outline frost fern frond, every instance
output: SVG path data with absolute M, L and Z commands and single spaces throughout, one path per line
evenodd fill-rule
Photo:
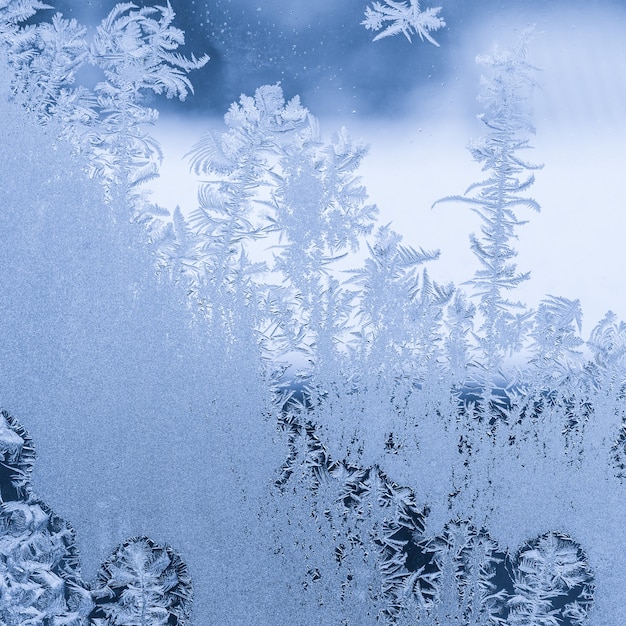
M 191 581 L 185 564 L 177 553 L 168 546 L 159 546 L 147 537 L 137 537 L 128 540 L 118 547 L 108 561 L 104 563 L 98 573 L 93 594 L 96 601 L 96 608 L 92 615 L 98 618 L 103 617 L 115 624 L 149 624 L 153 626 L 165 626 L 169 624 L 190 625 L 192 596 L 193 592 Z
M 491 75 L 483 80 L 483 92 L 481 98 L 485 111 L 479 118 L 488 129 L 487 137 L 468 146 L 472 155 L 490 174 L 485 180 L 469 186 L 465 195 L 448 196 L 434 203 L 433 207 L 443 202 L 456 202 L 468 205 L 481 218 L 481 237 L 470 236 L 471 249 L 481 265 L 470 282 L 474 287 L 475 294 L 480 300 L 479 310 L 483 317 L 480 341 L 487 361 L 494 372 L 498 370 L 504 355 L 518 349 L 530 315 L 509 310 L 520 308 L 518 303 L 512 303 L 503 296 L 503 291 L 510 291 L 529 278 L 529 273 L 518 273 L 512 261 L 517 254 L 510 242 L 517 238 L 516 228 L 526 223 L 515 214 L 519 206 L 539 211 L 541 206 L 535 199 L 523 195 L 535 181 L 534 174 L 525 172 L 540 168 L 520 159 L 518 152 L 529 147 L 528 135 L 534 131 L 530 119 L 528 100 L 535 84 L 532 74 L 536 69 L 527 60 L 527 42 L 531 33 L 525 33 L 515 50 L 503 51 L 495 48 L 491 54 L 476 59 L 491 70 Z
M 365 20 L 360 23 L 368 30 L 383 31 L 374 37 L 373 42 L 384 38 L 402 34 L 412 43 L 412 35 L 417 34 L 422 41 L 426 40 L 435 46 L 439 46 L 430 33 L 440 29 L 445 26 L 445 21 L 439 15 L 441 8 L 429 8 L 421 11 L 419 0 L 410 0 L 409 4 L 392 0 L 384 0 L 384 4 L 380 2 L 373 2 L 372 7 L 366 7 Z
M 53 7 L 37 0 L 0 0 L 0 33 L 4 35 L 9 30 L 6 25 L 11 25 L 13 29 L 19 24 L 26 21 L 32 17 L 40 10 L 53 9 Z

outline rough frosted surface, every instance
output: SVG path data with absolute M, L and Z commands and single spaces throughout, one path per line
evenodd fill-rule
M 2 143 L 5 156 L 0 163 L 2 296 L 0 306 L 3 328 L 0 338 L 2 356 L 0 391 L 3 403 L 29 430 L 38 445 L 39 457 L 33 479 L 36 490 L 61 516 L 73 522 L 86 574 L 91 575 L 118 543 L 133 535 L 144 535 L 177 546 L 198 586 L 195 604 L 198 613 L 212 616 L 211 598 L 222 596 L 235 616 L 241 600 L 239 568 L 223 568 L 233 558 L 260 579 L 269 550 L 259 549 L 265 538 L 249 539 L 259 522 L 258 514 L 278 461 L 271 443 L 273 426 L 263 416 L 266 394 L 260 385 L 251 346 L 233 344 L 217 327 L 202 327 L 188 309 L 183 291 L 155 276 L 153 262 L 136 227 L 130 224 L 127 209 L 105 205 L 99 183 L 88 180 L 69 148 L 55 140 L 52 128 L 39 129 L 6 100 L 2 102 Z M 267 588 L 258 587 L 258 605 L 269 601 Z

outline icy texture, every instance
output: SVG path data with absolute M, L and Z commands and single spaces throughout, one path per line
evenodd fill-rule
M 116 549 L 114 553 L 100 569 L 93 587 L 92 595 L 95 599 L 95 608 L 92 612 L 92 625 L 96 626 L 108 624 L 124 626 L 184 626 L 190 623 L 192 588 L 185 564 L 171 548 L 159 546 L 145 536 L 128 540 Z
M 438 14 L 442 8 L 435 8 L 421 9 L 419 0 L 409 0 L 409 2 L 396 2 L 392 0 L 384 0 L 384 3 L 374 2 L 371 7 L 366 7 L 365 19 L 362 23 L 368 30 L 383 31 L 374 37 L 374 41 L 402 33 L 411 43 L 411 36 L 417 34 L 421 40 L 425 39 L 435 46 L 439 46 L 430 33 L 445 26 L 445 22 Z
M 190 312 L 184 291 L 154 275 L 154 260 L 138 226 L 129 223 L 130 209 L 125 203 L 113 204 L 104 201 L 100 184 L 86 178 L 83 161 L 55 136 L 58 130 L 53 123 L 42 129 L 4 97 L 1 104 L 3 158 L 0 162 L 0 256 L 3 269 L 0 346 L 0 393 L 3 404 L 25 423 L 39 444 L 39 459 L 32 482 L 54 510 L 74 524 L 87 577 L 126 537 L 147 535 L 180 551 L 197 586 L 194 605 L 202 620 L 219 624 L 226 612 L 237 623 L 245 623 L 250 597 L 264 614 L 274 596 L 270 587 L 259 587 L 250 595 L 242 592 L 241 570 L 260 580 L 272 553 L 264 538 L 250 540 L 281 455 L 271 444 L 274 426 L 263 417 L 270 411 L 269 392 L 262 388 L 257 348 L 243 332 L 234 337 L 219 319 L 210 325 Z M 241 564 L 224 571 L 223 562 Z
M 470 145 L 471 156 L 490 174 L 486 180 L 471 185 L 464 196 L 452 196 L 439 201 L 454 201 L 468 203 L 481 219 L 481 236 L 471 235 L 471 247 L 481 266 L 470 282 L 480 298 L 478 308 L 483 317 L 480 343 L 487 368 L 494 371 L 501 366 L 504 355 L 519 350 L 529 325 L 529 316 L 522 303 L 511 301 L 503 295 L 530 278 L 529 274 L 518 274 L 513 260 L 517 254 L 511 243 L 517 237 L 516 229 L 525 223 L 518 216 L 519 207 L 527 207 L 539 211 L 539 204 L 533 199 L 522 194 L 534 183 L 534 175 L 526 172 L 539 168 L 523 160 L 520 152 L 529 148 L 529 134 L 534 132 L 527 103 L 534 81 L 532 74 L 534 69 L 527 60 L 527 34 L 515 51 L 495 50 L 490 56 L 479 57 L 478 61 L 491 69 L 491 76 L 484 80 L 482 98 L 486 112 L 480 117 L 487 128 L 487 137 Z
M 315 347 L 327 342 L 332 345 L 347 330 L 348 300 L 332 270 L 347 252 L 357 250 L 365 235 L 370 232 L 377 212 L 376 207 L 366 203 L 367 195 L 356 172 L 367 150 L 363 142 L 354 142 L 344 128 L 324 143 L 316 119 L 294 98 L 286 103 L 280 85 L 267 85 L 258 89 L 253 97 L 242 95 L 238 104 L 234 102 L 224 119 L 229 131 L 220 135 L 208 133 L 191 149 L 192 170 L 206 177 L 199 190 L 200 207 L 185 221 L 174 222 L 176 239 L 170 246 L 176 256 L 162 259 L 165 266 L 185 275 L 191 290 L 206 301 L 207 308 L 219 306 L 222 292 L 240 293 L 252 304 L 253 322 L 261 332 L 261 346 L 276 370 L 285 357 L 299 352 L 320 368 L 324 353 Z M 268 240 L 273 252 L 273 262 L 254 263 L 251 259 L 254 242 Z
M 0 444 L 6 452 L 2 466 L 5 473 L 0 514 L 0 616 L 5 626 L 34 626 L 40 624 L 86 626 L 110 625 L 131 626 L 184 625 L 189 623 L 192 590 L 186 566 L 171 548 L 158 546 L 148 538 L 134 538 L 122 544 L 102 567 L 95 582 L 91 586 L 82 581 L 74 530 L 33 493 L 28 480 L 34 457 L 34 449 L 29 435 L 15 419 L 3 411 L 0 415 L 3 425 L 0 429 Z
M 150 602 L 157 620 L 189 591 L 187 574 L 163 544 L 179 549 L 194 582 L 196 623 L 323 624 L 599 624 L 624 622 L 625 556 L 621 550 L 626 452 L 626 326 L 610 312 L 584 341 L 579 302 L 550 294 L 535 311 L 509 297 L 528 275 L 517 273 L 513 243 L 523 222 L 519 213 L 539 205 L 526 195 L 536 167 L 520 158 L 533 131 L 529 103 L 534 79 L 524 37 L 518 47 L 484 56 L 482 140 L 471 144 L 471 154 L 488 174 L 464 195 L 447 197 L 470 206 L 481 221 L 481 234 L 470 239 L 479 268 L 465 288 L 436 281 L 436 253 L 405 244 L 389 225 L 375 228 L 376 212 L 357 173 L 367 148 L 342 129 L 328 140 L 297 97 L 286 101 L 280 85 L 266 85 L 234 102 L 225 117 L 226 131 L 206 134 L 190 152 L 191 166 L 201 178 L 198 209 L 187 218 L 177 209 L 169 221 L 143 199 L 141 182 L 154 173 L 157 147 L 138 127 L 156 116 L 140 104 L 142 90 L 182 97 L 191 89 L 185 74 L 206 60 L 185 60 L 173 52 L 182 41 L 169 5 L 156 9 L 117 5 L 87 46 L 80 25 L 56 17 L 35 27 L 22 25 L 41 3 L 0 3 L 0 33 L 9 61 L 0 108 L 3 158 L 0 162 L 0 292 L 0 396 L 42 444 L 32 483 L 75 527 L 89 573 L 113 551 L 99 575 L 98 619 L 138 620 L 137 606 Z M 29 497 L 30 441 L 7 422 L 1 430 L 3 516 Z M 426 39 L 443 24 L 435 9 L 420 11 L 418 3 L 385 3 L 368 10 L 368 25 L 385 35 L 417 33 Z M 71 82 L 85 54 L 106 74 L 92 94 Z M 45 525 L 21 525 L 20 541 L 36 535 Z M 369 254 L 359 266 L 350 255 L 363 245 Z M 44 520 L 43 508 L 21 512 Z M 106 599 L 129 599 L 116 609 Z M 23 603 L 46 612 L 32 597 Z M 188 606 L 180 606 L 180 621 L 187 620 Z M 255 259 L 258 246 L 273 253 Z
M 65 20 L 60 13 L 53 15 L 50 22 L 22 25 L 39 10 L 52 7 L 41 3 L 12 1 L 0 6 L 1 45 L 15 76 L 10 81 L 13 92 L 44 121 L 53 119 L 61 125 L 61 133 L 88 157 L 89 171 L 103 179 L 112 194 L 116 184 L 116 193 L 125 193 L 138 217 L 145 212 L 147 201 L 138 186 L 157 175 L 162 155 L 158 144 L 143 128 L 156 122 L 158 112 L 144 104 L 146 93 L 162 94 L 184 100 L 193 89 L 187 73 L 206 64 L 209 56 L 186 58 L 176 51 L 184 42 L 184 33 L 172 25 L 175 15 L 171 5 L 139 8 L 132 3 L 118 3 L 97 28 L 91 40 L 87 39 L 88 29 L 74 20 Z M 76 84 L 76 74 L 87 68 L 103 78 L 91 89 Z

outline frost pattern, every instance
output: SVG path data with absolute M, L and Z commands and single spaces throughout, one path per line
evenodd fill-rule
M 58 13 L 48 22 L 31 25 L 21 25 L 39 10 L 52 8 L 42 3 L 13 1 L 0 4 L 0 24 L 1 44 L 14 73 L 12 88 L 16 96 L 38 115 L 42 122 L 55 120 L 62 134 L 71 140 L 88 158 L 87 162 L 91 173 L 103 179 L 110 190 L 116 185 L 127 195 L 137 218 L 146 211 L 147 200 L 140 186 L 157 175 L 162 155 L 159 145 L 143 128 L 156 122 L 158 112 L 142 103 L 147 92 L 183 99 L 194 90 L 186 74 L 207 64 L 209 56 L 186 58 L 176 51 L 184 42 L 184 32 L 172 25 L 175 14 L 169 2 L 164 6 L 139 8 L 132 3 L 118 3 L 98 27 L 91 41 L 86 40 L 87 29 L 75 20 L 66 20 Z M 89 66 L 103 73 L 103 79 L 91 90 L 75 83 L 78 71 Z
M 207 133 L 190 152 L 191 168 L 207 180 L 200 185 L 198 209 L 170 235 L 170 249 L 183 251 L 187 260 L 183 270 L 190 288 L 209 308 L 218 306 L 223 293 L 243 293 L 257 308 L 256 318 L 264 350 L 276 365 L 287 355 L 299 352 L 320 366 L 321 351 L 314 346 L 341 340 L 349 317 L 348 300 L 332 270 L 348 251 L 357 250 L 364 236 L 371 230 L 378 209 L 366 203 L 367 195 L 356 172 L 366 152 L 365 144 L 353 141 L 345 129 L 334 135 L 329 142 L 323 142 L 316 119 L 294 98 L 286 103 L 280 85 L 267 85 L 258 89 L 253 97 L 244 95 L 229 108 L 224 120 L 229 130 L 221 135 Z M 274 262 L 253 262 L 254 243 L 270 239 Z M 181 267 L 166 256 L 161 260 L 165 268 Z
M 487 128 L 487 137 L 470 145 L 470 151 L 474 159 L 490 172 L 488 178 L 469 187 L 464 196 L 452 196 L 438 201 L 456 201 L 468 204 L 481 220 L 481 236 L 471 235 L 471 247 L 481 266 L 470 282 L 480 299 L 478 308 L 483 318 L 480 343 L 487 367 L 495 372 L 500 366 L 505 355 L 519 350 L 529 325 L 530 315 L 521 303 L 510 300 L 503 295 L 531 277 L 528 273 L 517 273 L 513 260 L 517 254 L 511 243 L 516 237 L 516 229 L 525 223 L 517 215 L 518 208 L 525 207 L 539 211 L 539 204 L 532 198 L 522 195 L 534 182 L 534 175 L 526 173 L 540 167 L 523 160 L 519 152 L 529 148 L 528 135 L 534 132 L 527 103 L 534 81 L 532 73 L 535 68 L 527 61 L 527 35 L 514 51 L 495 50 L 490 56 L 479 57 L 478 61 L 492 70 L 492 76 L 484 81 L 482 99 L 486 112 L 480 118 Z M 471 197 L 467 194 L 478 191 Z
M 418 505 L 415 492 L 392 482 L 378 467 L 365 468 L 333 460 L 310 424 L 303 425 L 304 408 L 292 399 L 287 402 L 283 425 L 290 438 L 290 456 L 276 485 L 279 489 L 282 507 L 289 508 L 293 499 L 305 498 L 310 504 L 310 512 L 295 505 L 290 514 L 290 523 L 298 525 L 294 543 L 307 553 L 307 569 L 301 573 L 303 589 L 321 606 L 329 605 L 348 622 L 356 617 L 363 623 L 425 623 L 440 626 L 458 625 L 549 624 L 585 624 L 593 597 L 593 578 L 586 556 L 576 542 L 563 533 L 551 532 L 526 543 L 515 555 L 502 550 L 486 529 L 480 530 L 467 520 L 455 519 L 445 524 L 440 535 L 429 536 L 427 528 L 431 511 Z M 295 558 L 283 536 L 277 538 L 277 552 L 287 560 Z M 353 607 L 354 598 L 368 599 L 365 606 Z M 318 549 L 313 549 L 312 540 L 318 541 Z M 329 551 L 325 561 L 324 552 L 327 543 Z
M 421 10 L 419 0 L 409 0 L 409 2 L 396 2 L 392 0 L 384 0 L 384 4 L 379 2 L 373 2 L 372 6 L 366 8 L 365 19 L 362 23 L 367 30 L 382 31 L 374 37 L 374 41 L 402 33 L 411 43 L 411 36 L 417 34 L 423 42 L 424 38 L 435 46 L 439 46 L 430 33 L 444 27 L 446 22 L 438 15 L 442 8 L 429 8 Z
M 586 616 L 593 593 L 593 588 L 589 583 L 589 573 L 585 559 L 579 548 L 567 537 L 559 533 L 549 533 L 524 546 L 517 558 L 517 570 L 514 580 L 514 593 L 509 602 L 510 612 L 507 623 L 513 626 L 532 624 L 547 626 L 563 623 L 568 617 L 571 624 L 584 624 Z
M 189 624 L 192 589 L 186 566 L 175 552 L 167 546 L 159 546 L 146 537 L 131 539 L 124 543 L 102 567 L 95 582 L 90 586 L 82 581 L 74 530 L 33 493 L 28 482 L 35 454 L 31 438 L 19 422 L 6 412 L 1 412 L 0 445 L 3 452 L 2 503 L 0 510 L 0 621 L 7 626 L 35 626 L 40 624 L 84 626 L 145 626 Z
M 0 452 L 1 456 L 0 465 L 0 501 L 5 502 L 23 499 L 29 495 L 31 475 L 35 458 L 35 452 L 32 440 L 26 431 L 13 417 L 3 410 L 0 414 Z
M 9 64 L 11 95 L 40 121 L 70 140 L 88 168 L 106 182 L 107 200 L 106 229 L 75 215 L 73 205 L 53 215 L 40 198 L 28 197 L 32 213 L 13 206 L 21 187 L 4 172 L 1 259 L 15 281 L 3 285 L 4 354 L 20 354 L 2 367 L 2 388 L 26 405 L 31 391 L 53 370 L 69 398 L 79 382 L 105 391 L 117 427 L 107 461 L 121 452 L 117 439 L 130 420 L 141 453 L 130 455 L 133 481 L 151 454 L 166 459 L 183 448 L 186 478 L 176 488 L 204 492 L 193 513 L 211 528 L 195 548 L 212 552 L 210 582 L 229 594 L 221 616 L 244 594 L 245 614 L 252 610 L 250 577 L 233 592 L 228 584 L 257 560 L 268 577 L 281 564 L 282 586 L 273 588 L 271 605 L 257 607 L 255 617 L 284 610 L 282 622 L 432 624 L 587 624 L 595 592 L 594 579 L 615 582 L 590 531 L 597 502 L 581 488 L 593 484 L 608 501 L 620 501 L 626 465 L 626 423 L 624 365 L 626 326 L 609 312 L 585 342 L 581 335 L 580 302 L 549 294 L 534 312 L 507 296 L 529 275 L 517 272 L 513 242 L 522 223 L 517 210 L 540 207 L 527 193 L 537 167 L 521 158 L 533 131 L 529 107 L 535 72 L 527 57 L 527 35 L 514 50 L 496 50 L 480 59 L 490 74 L 483 82 L 483 139 L 470 145 L 471 154 L 488 174 L 463 195 L 444 198 L 469 205 L 481 221 L 481 234 L 469 240 L 480 267 L 465 290 L 435 281 L 437 252 L 407 245 L 390 225 L 375 228 L 376 212 L 357 173 L 367 148 L 342 129 L 325 141 L 317 121 L 296 97 L 286 101 L 280 85 L 267 85 L 233 103 L 225 117 L 226 132 L 207 133 L 189 153 L 191 167 L 201 178 L 197 211 L 187 216 L 177 209 L 171 217 L 141 198 L 140 182 L 155 174 L 159 148 L 140 127 L 157 116 L 140 102 L 144 91 L 184 98 L 192 88 L 185 74 L 207 61 L 177 55 L 183 32 L 173 27 L 171 6 L 138 9 L 130 3 L 116 5 L 89 44 L 83 27 L 58 15 L 35 26 L 25 24 L 44 4 L 13 1 L 0 4 L 0 33 Z M 4 621 L 93 619 L 97 623 L 188 623 L 191 587 L 186 567 L 172 550 L 139 536 L 118 546 L 92 587 L 79 582 L 74 534 L 31 491 L 32 444 L 22 428 L 5 414 L 0 432 L 4 594 L 12 599 Z M 436 10 L 391 1 L 368 10 L 366 24 L 385 37 L 402 32 L 432 41 L 429 33 L 444 25 Z M 50 329 L 31 355 L 27 334 L 42 320 L 20 295 L 35 279 Z M 123 228 L 122 207 L 147 227 L 154 257 L 123 257 L 142 237 Z M 101 68 L 105 79 L 91 91 L 73 85 L 78 70 L 86 62 Z M 269 492 L 249 485 L 278 458 L 277 449 L 286 455 Z M 49 166 L 50 177 L 37 183 L 42 198 L 62 199 L 61 175 Z M 145 376 L 160 405 L 150 413 L 131 386 Z M 134 351 L 156 340 L 165 344 L 162 370 Z M 116 326 L 126 341 L 106 350 L 109 334 L 98 334 L 103 320 Z M 560 521 L 574 517 L 572 535 L 545 528 L 545 513 Z M 123 372 L 121 387 L 94 371 L 106 361 Z M 180 429 L 160 415 L 161 405 L 186 418 Z M 115 279 L 112 288 L 91 284 L 100 267 Z M 583 531 L 595 560 L 588 560 L 573 531 Z M 85 236 L 85 230 L 109 236 L 107 250 Z M 268 543 L 246 524 L 265 521 Z M 359 267 L 350 255 L 362 246 L 369 253 Z M 165 330 L 153 334 L 145 320 L 153 315 Z M 188 360 L 186 354 L 199 345 L 206 359 Z M 130 280 L 118 257 L 138 267 Z M 156 257 L 159 280 L 145 270 Z M 256 245 L 273 253 L 259 261 Z M 529 529 L 520 550 L 519 528 Z M 232 510 L 248 516 L 240 525 Z M 74 345 L 79 332 L 91 339 Z M 213 529 L 222 537 L 213 549 Z M 188 391 L 179 405 L 171 398 Z M 2 138 L 11 145 L 11 127 Z
M 159 546 L 147 537 L 139 537 L 128 540 L 118 548 L 98 573 L 93 592 L 96 604 L 92 620 L 93 626 L 102 624 L 126 626 L 183 626 L 190 623 L 192 587 L 185 565 L 177 554 L 168 547 Z

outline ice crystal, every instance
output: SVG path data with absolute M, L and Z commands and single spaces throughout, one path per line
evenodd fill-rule
M 374 37 L 374 41 L 399 34 L 403 34 L 411 43 L 411 36 L 417 34 L 421 40 L 425 39 L 435 46 L 439 45 L 430 33 L 445 26 L 445 21 L 438 15 L 442 8 L 433 8 L 421 9 L 419 0 L 410 0 L 410 2 L 397 2 L 393 0 L 384 0 L 384 3 L 374 2 L 371 7 L 366 7 L 365 20 L 361 23 L 367 29 L 381 32 Z

